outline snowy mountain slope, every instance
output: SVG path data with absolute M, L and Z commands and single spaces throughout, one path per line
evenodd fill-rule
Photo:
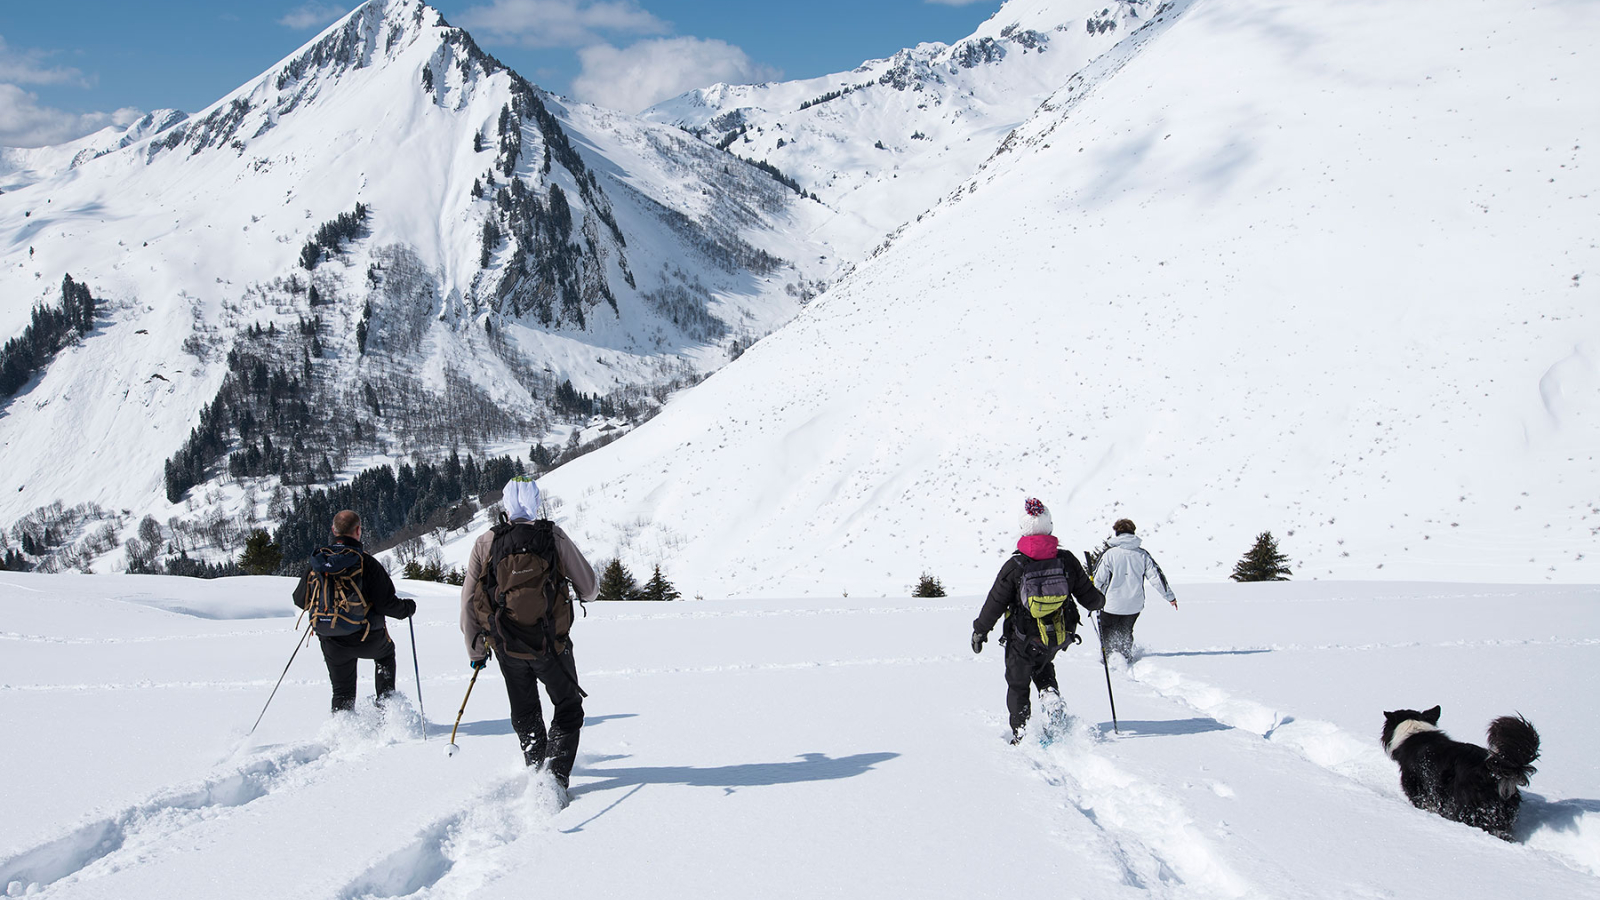
M 1264 529 L 1277 535 L 1297 577 L 1594 580 L 1600 519 L 1600 322 L 1595 316 L 1599 196 L 1590 157 L 1600 127 L 1595 58 L 1584 42 L 1600 25 L 1591 6 L 1294 4 L 1201 0 L 1176 5 L 1065 87 L 971 183 L 774 335 L 626 440 L 545 479 L 578 541 L 638 566 L 661 561 L 681 587 L 707 596 L 902 593 L 925 570 L 959 591 L 984 587 L 1013 542 L 1020 499 L 1036 494 L 1054 509 L 1057 533 L 1074 550 L 1098 545 L 1115 517 L 1131 516 L 1168 572 L 1218 580 Z
M 866 61 L 852 71 L 796 81 L 743 85 L 716 84 L 658 104 L 641 114 L 647 118 L 687 128 L 738 156 L 769 162 L 840 214 L 824 231 L 857 260 L 889 231 L 914 217 L 966 179 L 1006 135 L 1078 70 L 1144 23 L 1159 5 L 1149 0 L 1010 0 L 969 36 L 953 44 L 925 43 L 882 59 Z
M 58 175 L 64 170 L 75 167 L 163 132 L 188 118 L 187 114 L 178 110 L 157 110 L 142 116 L 134 122 L 124 127 L 110 126 L 72 142 L 60 145 L 28 149 L 0 147 L 0 191 L 13 191 L 32 183 Z
M 1181 585 L 1182 610 L 1156 609 L 1139 624 L 1145 658 L 1112 674 L 1121 734 L 1112 730 L 1100 661 L 1082 647 L 1064 652 L 1058 665 L 1071 728 L 1055 743 L 1007 747 L 999 653 L 972 656 L 963 638 L 979 598 L 594 604 L 578 626 L 578 661 L 589 697 L 571 807 L 555 812 L 542 782 L 521 771 L 498 671 L 483 673 L 463 717 L 455 758 L 441 753 L 467 680 L 452 588 L 405 582 L 420 598 L 416 632 L 430 740 L 422 741 L 413 704 L 389 718 L 328 722 L 326 676 L 313 648 L 296 659 L 254 738 L 245 738 L 295 640 L 283 578 L 211 582 L 157 577 L 5 575 L 0 601 L 0 715 L 18 725 L 0 798 L 16 814 L 0 820 L 0 881 L 9 893 L 58 898 L 195 896 L 213 890 L 220 871 L 236 897 L 524 897 L 531 882 L 570 897 L 1015 896 L 1020 876 L 1076 897 L 1492 898 L 1527 893 L 1564 900 L 1592 895 L 1600 869 L 1597 726 L 1571 699 L 1600 645 L 1594 588 L 1403 584 Z M 1411 808 L 1376 742 L 1383 709 L 1440 703 L 1451 735 L 1477 741 L 1489 717 L 1519 710 L 1540 728 L 1544 750 L 1513 844 Z M 263 846 L 299 847 L 313 821 L 341 834 L 340 853 L 262 853 Z M 361 665 L 362 708 L 370 694 L 370 666 Z M 414 700 L 415 680 L 404 671 L 400 688 Z
M 327 454 L 340 469 L 361 461 L 510 442 L 525 449 L 550 429 L 554 389 L 567 380 L 583 395 L 646 389 L 723 365 L 736 345 L 747 344 L 786 321 L 838 266 L 825 242 L 807 236 L 826 212 L 760 172 L 673 129 L 556 100 L 505 68 L 418 0 L 372 0 L 255 80 L 186 120 L 33 155 L 35 180 L 0 196 L 0 336 L 21 332 L 35 304 L 57 302 L 62 273 L 89 284 L 107 304 L 98 328 L 59 357 L 0 414 L 0 444 L 8 461 L 0 523 L 57 500 L 167 517 L 185 508 L 163 500 L 163 470 L 233 369 L 258 358 L 295 375 L 320 415 L 353 424 L 357 440 L 279 433 L 280 446 L 304 437 L 307 462 Z M 217 485 L 227 468 L 222 457 L 205 460 L 201 512 L 246 508 L 255 486 Z M 226 434 L 227 450 L 246 448 L 243 429 Z M 625 164 L 606 159 L 604 151 L 629 147 Z M 355 224 L 324 239 L 342 215 Z

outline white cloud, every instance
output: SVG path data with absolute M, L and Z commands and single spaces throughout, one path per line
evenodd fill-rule
M 305 30 L 323 27 L 344 16 L 349 10 L 343 6 L 322 2 L 308 2 L 292 10 L 278 20 L 279 24 L 294 30 Z
M 50 67 L 45 63 L 51 53 L 38 50 L 15 50 L 8 46 L 4 38 L 0 35 L 0 82 L 14 84 L 55 85 L 72 85 L 88 87 L 90 82 L 79 69 L 68 67 Z
M 0 83 L 0 146 L 29 148 L 54 145 L 71 141 L 108 126 L 125 127 L 144 115 L 141 111 L 130 107 L 107 113 L 101 112 L 78 114 L 39 105 L 37 96 L 14 85 Z
M 685 36 L 641 41 L 623 49 L 603 44 L 587 47 L 579 51 L 582 70 L 572 83 L 573 92 L 578 99 L 630 113 L 636 112 L 689 90 L 718 82 L 747 83 L 778 79 L 782 72 L 753 62 L 741 48 L 723 41 Z
M 461 25 L 478 34 L 531 47 L 579 46 L 596 43 L 604 39 L 602 35 L 647 35 L 668 33 L 668 24 L 642 8 L 633 0 L 492 0 L 488 5 L 470 7 L 457 17 Z

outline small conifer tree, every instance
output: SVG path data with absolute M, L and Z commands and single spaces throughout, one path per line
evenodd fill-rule
M 661 567 L 658 563 L 654 568 L 653 574 L 640 591 L 640 599 L 648 601 L 664 602 L 680 599 L 681 595 L 670 582 L 665 579 L 661 571 Z
M 1093 578 L 1100 562 L 1104 555 L 1111 547 L 1109 539 L 1105 539 L 1102 543 L 1100 547 L 1094 550 L 1086 551 L 1086 574 L 1091 578 Z
M 1231 578 L 1237 582 L 1287 581 L 1291 572 L 1287 565 L 1288 557 L 1279 551 L 1277 544 L 1270 532 L 1262 532 L 1256 539 L 1255 544 L 1236 565 Z
M 619 559 L 612 559 L 602 571 L 597 599 L 604 601 L 613 601 L 634 600 L 639 598 L 639 592 L 635 579 Z
M 238 561 L 239 568 L 245 573 L 251 575 L 269 575 L 276 571 L 282 562 L 282 553 L 278 545 L 273 542 L 267 532 L 257 528 L 247 539 L 245 548 Z
M 921 575 L 918 583 L 911 595 L 919 598 L 946 597 L 946 592 L 938 578 L 925 572 Z
M 423 580 L 423 568 L 420 562 L 416 559 L 412 559 L 405 564 L 402 571 L 402 578 L 408 580 Z

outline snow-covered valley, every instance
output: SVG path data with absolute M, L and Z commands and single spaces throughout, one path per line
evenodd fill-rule
M 299 655 L 254 738 L 244 737 L 295 644 L 287 578 L 194 581 L 155 576 L 0 575 L 0 719 L 8 724 L 7 778 L 0 782 L 0 890 L 43 897 L 516 897 L 538 886 L 571 897 L 1010 897 L 1022 889 L 1081 898 L 1591 897 L 1600 881 L 1600 732 L 1585 700 L 1600 662 L 1600 595 L 1594 588 L 1368 583 L 1177 585 L 1181 608 L 1150 609 L 1138 625 L 1144 658 L 1112 672 L 1120 733 L 1113 730 L 1099 657 L 1079 646 L 1057 663 L 1072 727 L 1055 743 L 1007 746 L 999 647 L 974 657 L 965 644 L 977 597 L 594 604 L 574 632 L 588 716 L 568 809 L 556 811 L 539 780 L 522 772 L 498 671 L 482 675 L 463 717 L 455 758 L 441 752 L 469 678 L 451 588 L 404 582 L 421 606 L 415 621 L 428 739 L 411 705 L 383 720 L 369 710 L 371 664 L 362 663 L 360 715 L 329 722 L 327 681 L 315 646 Z M 1539 727 L 1544 749 L 1512 845 L 1410 807 L 1378 742 L 1383 710 L 1440 704 L 1451 735 L 1479 743 L 1489 718 L 1520 711 Z M 416 699 L 406 625 L 395 621 L 404 695 Z

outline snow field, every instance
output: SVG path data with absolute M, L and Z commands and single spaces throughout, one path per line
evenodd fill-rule
M 1078 646 L 1058 662 L 1068 725 L 1045 746 L 1039 703 L 1031 740 L 1007 746 L 999 646 L 973 657 L 964 644 L 978 598 L 721 601 L 652 605 L 593 604 L 574 632 L 580 675 L 590 695 L 570 808 L 557 810 L 547 782 L 522 770 L 496 667 L 482 674 L 462 720 L 457 757 L 442 752 L 468 679 L 452 587 L 405 582 L 420 604 L 416 625 L 431 739 L 420 740 L 405 624 L 396 629 L 403 699 L 384 716 L 369 708 L 371 664 L 361 664 L 359 715 L 329 720 L 327 680 L 314 647 L 296 661 L 254 738 L 244 736 L 293 647 L 287 580 L 0 575 L 0 719 L 25 726 L 27 739 L 11 741 L 0 805 L 29 812 L 0 821 L 0 892 L 57 897 L 201 896 L 224 884 L 233 897 L 522 897 L 531 883 L 571 897 L 1012 896 L 1023 882 L 1079 898 L 1414 897 L 1589 896 L 1600 876 L 1600 775 L 1593 750 L 1600 728 L 1572 698 L 1591 685 L 1600 643 L 1600 597 L 1593 588 L 1381 584 L 1177 585 L 1181 609 L 1150 608 L 1138 625 L 1143 659 L 1112 671 L 1122 734 L 1113 735 L 1098 656 Z M 1519 710 L 1539 726 L 1545 747 L 1515 845 L 1411 808 L 1376 743 L 1382 709 L 1440 703 L 1451 735 L 1476 742 L 1490 717 Z M 304 851 L 310 824 L 335 837 L 325 853 Z

